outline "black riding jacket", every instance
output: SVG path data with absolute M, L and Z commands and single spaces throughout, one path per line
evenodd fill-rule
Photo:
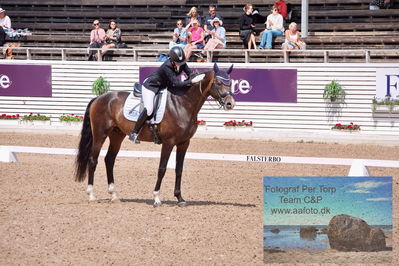
M 161 89 L 165 88 L 172 89 L 188 89 L 192 84 L 191 80 L 182 81 L 177 77 L 184 71 L 188 77 L 189 77 L 192 72 L 186 63 L 181 66 L 178 71 L 172 64 L 170 60 L 165 61 L 159 68 L 146 79 L 143 84 L 146 88 L 156 93 Z

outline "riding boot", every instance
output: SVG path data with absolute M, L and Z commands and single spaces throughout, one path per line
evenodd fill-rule
M 146 108 L 144 108 L 140 114 L 133 130 L 130 136 L 129 137 L 130 140 L 135 143 L 140 143 L 140 141 L 138 138 L 139 133 L 141 129 L 148 117 Z

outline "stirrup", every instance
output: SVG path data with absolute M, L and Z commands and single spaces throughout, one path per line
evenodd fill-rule
M 138 133 L 133 133 L 129 136 L 129 140 L 130 140 L 135 143 L 138 144 L 140 143 L 140 141 L 138 137 Z

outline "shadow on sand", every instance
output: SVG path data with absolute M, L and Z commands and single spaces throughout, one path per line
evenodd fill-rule
M 243 207 L 247 207 L 251 208 L 252 207 L 256 207 L 256 205 L 254 204 L 231 203 L 224 202 L 206 201 L 187 201 L 187 206 L 208 206 L 212 205 L 221 206 L 226 206 Z M 123 200 L 121 197 L 120 201 L 123 202 L 142 203 L 142 204 L 153 205 L 154 201 L 153 199 L 128 199 L 124 198 Z M 164 205 L 177 206 L 177 201 L 166 200 L 161 202 Z

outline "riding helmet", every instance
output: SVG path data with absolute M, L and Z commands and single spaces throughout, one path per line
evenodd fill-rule
M 183 50 L 181 47 L 177 46 L 176 46 L 171 49 L 170 48 L 169 54 L 170 60 L 176 64 L 177 65 L 181 65 L 185 63 L 186 61 L 185 55 Z

